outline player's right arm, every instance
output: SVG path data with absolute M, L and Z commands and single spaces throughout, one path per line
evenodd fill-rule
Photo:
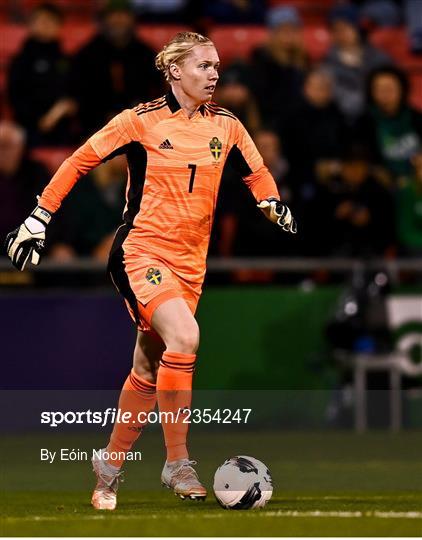
M 125 146 L 137 138 L 137 114 L 132 110 L 125 110 L 112 119 L 109 123 L 96 133 L 67 159 L 63 163 L 56 172 L 38 200 L 38 205 L 22 225 L 7 235 L 5 248 L 9 257 L 16 268 L 23 270 L 29 260 L 35 265 L 39 264 L 41 254 L 44 248 L 45 232 L 54 212 L 58 210 L 63 200 L 78 180 L 82 176 L 103 162 L 124 151 Z

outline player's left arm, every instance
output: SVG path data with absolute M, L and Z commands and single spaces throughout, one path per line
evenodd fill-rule
M 230 150 L 228 158 L 234 167 L 240 174 L 257 201 L 258 206 L 269 220 L 277 224 L 286 231 L 292 233 L 297 233 L 297 225 L 288 206 L 281 202 L 277 187 L 273 177 L 268 170 L 252 139 L 240 121 L 236 120 L 235 129 L 233 139 L 233 145 Z

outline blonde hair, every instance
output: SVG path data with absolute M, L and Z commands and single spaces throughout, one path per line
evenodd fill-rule
M 156 56 L 155 63 L 157 69 L 163 73 L 167 81 L 170 82 L 172 78 L 170 71 L 170 65 L 175 63 L 182 64 L 191 51 L 196 45 L 213 46 L 213 42 L 208 38 L 198 33 L 192 32 L 180 32 L 171 40 L 170 40 Z

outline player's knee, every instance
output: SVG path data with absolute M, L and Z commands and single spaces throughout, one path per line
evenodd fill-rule
M 191 327 L 182 329 L 175 333 L 169 340 L 167 344 L 167 349 L 174 352 L 178 352 L 188 354 L 195 354 L 199 346 L 199 329 L 197 325 L 192 325 Z

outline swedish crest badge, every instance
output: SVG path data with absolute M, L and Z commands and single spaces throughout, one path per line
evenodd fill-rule
M 222 150 L 222 143 L 217 137 L 213 137 L 209 143 L 210 150 L 213 157 L 217 160 L 220 158 Z
M 146 278 L 148 282 L 155 285 L 159 285 L 162 281 L 162 275 L 160 270 L 158 269 L 153 268 L 149 268 L 146 274 Z

